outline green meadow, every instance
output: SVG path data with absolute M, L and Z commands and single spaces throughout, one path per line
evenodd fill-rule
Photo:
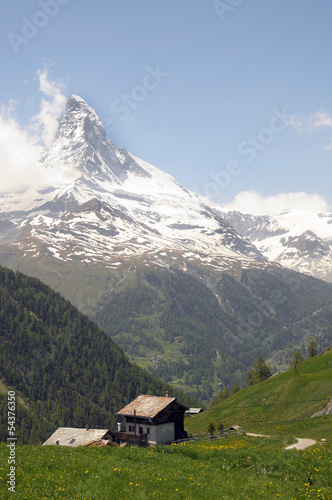
M 25 445 L 17 447 L 17 481 L 15 494 L 7 491 L 6 481 L 8 452 L 5 445 L 0 445 L 0 472 L 1 498 L 33 499 L 94 499 L 98 500 L 158 498 L 175 499 L 242 499 L 279 498 L 285 500 L 311 498 L 332 499 L 332 452 L 321 444 L 303 451 L 283 450 L 291 440 L 285 437 L 268 439 L 243 436 L 234 436 L 228 438 L 152 448 L 78 448 L 46 447 Z
M 284 500 L 317 499 L 332 500 L 332 415 L 310 418 L 313 413 L 325 407 L 332 394 L 332 354 L 325 354 L 302 362 L 296 374 L 293 369 L 241 391 L 201 414 L 185 419 L 185 426 L 190 433 L 203 434 L 211 421 L 216 425 L 221 421 L 225 428 L 235 424 L 241 425 L 245 431 L 266 434 L 272 437 L 253 437 L 245 435 L 229 435 L 213 439 L 209 438 L 166 446 L 143 448 L 132 447 L 76 448 L 18 445 L 16 449 L 16 493 L 9 492 L 7 482 L 9 451 L 5 443 L 0 445 L 0 498 L 37 499 L 125 500 L 149 498 L 184 499 L 280 499 Z M 314 439 L 318 442 L 305 450 L 284 450 L 287 445 L 295 443 L 296 436 Z
M 236 424 L 242 426 L 246 431 L 280 435 L 292 435 L 296 432 L 296 437 L 321 438 L 327 439 L 328 445 L 332 447 L 332 424 L 330 416 L 324 417 L 311 418 L 312 415 L 326 406 L 332 397 L 332 351 L 306 360 L 297 367 L 297 373 L 292 369 L 270 378 L 258 384 L 245 388 L 217 405 L 194 417 L 187 418 L 185 422 L 186 429 L 194 434 L 206 431 L 211 420 L 216 425 L 221 421 L 226 428 Z

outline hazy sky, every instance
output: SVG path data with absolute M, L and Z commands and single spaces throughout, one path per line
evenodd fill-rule
M 263 210 L 265 201 L 281 209 L 290 206 L 331 209 L 332 111 L 332 55 L 332 0 L 140 0 L 39 0 L 12 0 L 1 4 L 0 17 L 2 77 L 0 83 L 0 170 L 3 186 L 14 188 L 10 170 L 19 176 L 22 168 L 29 172 L 29 161 L 35 161 L 42 145 L 53 140 L 55 119 L 63 108 L 66 97 L 74 93 L 80 95 L 97 111 L 114 143 L 166 171 L 188 188 L 211 197 L 215 202 L 240 207 L 243 211 Z M 14 159 L 11 144 L 16 150 Z

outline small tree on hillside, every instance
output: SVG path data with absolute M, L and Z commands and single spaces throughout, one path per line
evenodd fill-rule
M 218 430 L 220 433 L 221 435 L 223 432 L 224 426 L 222 422 L 220 420 L 217 426 Z
M 302 363 L 304 358 L 303 359 L 302 353 L 298 350 L 296 350 L 293 355 L 292 357 L 292 361 L 290 365 L 290 367 L 294 367 L 295 371 L 295 374 L 298 376 L 297 366 L 301 363 Z
M 225 389 L 212 399 L 211 403 L 210 404 L 210 408 L 218 404 L 226 399 L 230 397 L 230 392 L 227 386 Z
M 248 386 L 256 384 L 264 380 L 265 380 L 271 376 L 271 372 L 267 365 L 265 364 L 264 359 L 262 355 L 259 355 L 253 369 L 249 372 L 248 372 L 246 377 Z
M 317 356 L 318 352 L 317 343 L 314 339 L 312 339 L 309 344 L 307 350 L 307 358 L 309 358 Z
M 302 353 L 298 350 L 296 350 L 293 354 L 292 359 L 292 363 L 291 361 L 290 367 L 297 367 L 304 359 Z
M 236 384 L 234 384 L 232 389 L 231 394 L 234 394 L 240 391 L 240 389 L 238 385 Z
M 221 401 L 222 401 L 230 397 L 230 392 L 228 388 L 229 387 L 226 387 L 223 392 L 222 398 Z
M 207 428 L 208 432 L 211 436 L 213 435 L 215 430 L 215 426 L 212 420 L 209 422 L 208 429 Z

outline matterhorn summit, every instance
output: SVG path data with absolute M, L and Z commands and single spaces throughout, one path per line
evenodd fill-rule
M 80 173 L 88 177 L 101 176 L 118 183 L 121 181 L 116 178 L 123 176 L 123 171 L 114 150 L 114 146 L 110 140 L 106 137 L 106 132 L 102 123 L 94 110 L 80 97 L 73 95 L 67 101 L 65 111 L 59 120 L 59 127 L 54 142 L 48 147 L 43 150 L 41 163 L 43 167 L 47 169 L 54 168 L 60 169 L 69 167 L 77 171 L 77 176 Z
M 59 120 L 59 125 L 54 142 L 43 150 L 39 166 L 46 172 L 69 172 L 70 179 L 62 186 L 47 185 L 27 202 L 27 193 L 18 194 L 13 207 L 0 198 L 0 241 L 6 245 L 0 249 L 5 255 L 1 260 L 5 264 L 8 254 L 21 261 L 44 257 L 66 262 L 100 263 L 110 266 L 138 256 L 148 265 L 151 261 L 160 266 L 169 266 L 180 261 L 184 269 L 190 263 L 195 262 L 221 270 L 227 269 L 237 261 L 247 265 L 266 266 L 266 260 L 253 244 L 243 237 L 215 210 L 202 199 L 179 184 L 173 177 L 133 155 L 125 149 L 118 149 L 106 135 L 103 125 L 96 113 L 82 98 L 74 95 L 68 99 L 65 110 Z

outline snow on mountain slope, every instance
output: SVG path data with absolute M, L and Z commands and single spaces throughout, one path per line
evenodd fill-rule
M 266 215 L 255 216 L 234 211 L 223 210 L 223 217 L 241 234 L 246 237 L 271 261 L 276 261 L 284 266 L 328 281 L 332 281 L 332 214 L 289 210 L 282 212 L 278 217 L 264 216 Z
M 178 259 L 177 255 L 187 260 L 197 259 L 223 270 L 228 259 L 241 260 L 264 266 L 265 259 L 252 243 L 238 234 L 236 230 L 200 198 L 180 185 L 174 178 L 131 154 L 127 150 L 117 148 L 106 136 L 105 130 L 95 111 L 80 97 L 73 96 L 67 100 L 66 110 L 59 120 L 59 126 L 54 142 L 43 150 L 39 166 L 47 172 L 58 172 L 61 178 L 70 179 L 65 185 L 47 186 L 38 192 L 30 191 L 13 196 L 7 194 L 0 197 L 0 244 L 13 245 L 21 251 L 22 256 L 38 257 L 41 252 L 65 261 L 79 259 L 88 262 L 114 263 L 120 258 L 143 255 L 161 265 L 167 265 L 167 258 Z

